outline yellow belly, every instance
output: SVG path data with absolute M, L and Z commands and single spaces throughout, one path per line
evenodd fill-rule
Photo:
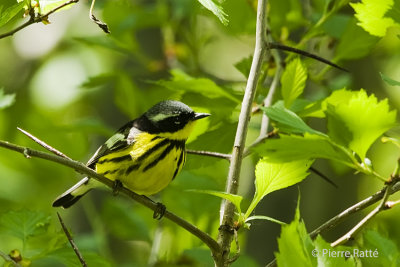
M 96 172 L 103 174 L 111 180 L 118 180 L 122 182 L 124 186 L 139 194 L 150 195 L 157 193 L 166 187 L 175 177 L 180 171 L 184 165 L 186 154 L 185 156 L 184 140 L 171 140 L 166 138 L 158 137 L 146 133 L 142 133 L 134 139 L 137 139 L 131 146 L 121 151 L 115 152 L 104 156 L 99 159 L 96 165 Z

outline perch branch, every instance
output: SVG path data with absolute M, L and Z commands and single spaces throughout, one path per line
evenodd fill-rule
M 114 186 L 114 182 L 99 174 L 82 163 L 77 161 L 65 158 L 59 156 L 25 147 L 16 145 L 8 142 L 0 140 L 0 147 L 1 147 L 21 153 L 27 158 L 34 157 L 43 159 L 57 163 L 68 167 L 99 181 L 112 189 Z M 185 229 L 197 237 L 209 247 L 214 254 L 220 252 L 220 248 L 217 242 L 210 236 L 195 226 L 171 212 L 165 211 L 164 217 Z M 159 210 L 157 204 L 144 196 L 135 193 L 124 187 L 122 187 L 119 192 L 124 194 L 143 205 L 154 211 Z
M 199 155 L 208 156 L 212 157 L 221 158 L 225 159 L 229 161 L 231 159 L 231 155 L 229 154 L 225 154 L 217 152 L 205 151 L 191 150 L 187 149 L 186 152 L 190 154 Z

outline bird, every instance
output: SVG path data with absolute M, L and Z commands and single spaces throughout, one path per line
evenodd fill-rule
M 182 169 L 186 160 L 186 142 L 197 120 L 208 117 L 209 113 L 196 113 L 188 106 L 180 101 L 166 100 L 156 104 L 139 117 L 129 122 L 123 126 L 102 145 L 97 150 L 86 165 L 98 173 L 138 194 L 147 196 L 156 194 L 165 188 L 178 174 Z M 102 184 L 93 178 L 85 177 L 65 192 L 56 198 L 51 206 L 69 208 L 93 188 L 97 187 Z

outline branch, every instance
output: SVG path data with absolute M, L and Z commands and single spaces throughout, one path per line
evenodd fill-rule
M 240 172 L 241 168 L 246 137 L 248 129 L 248 123 L 250 118 L 252 106 L 263 60 L 266 53 L 266 6 L 266 0 L 259 0 L 257 10 L 256 41 L 253 59 L 243 99 L 235 138 L 226 186 L 226 192 L 232 194 L 237 194 L 238 189 Z M 230 247 L 234 236 L 233 225 L 235 213 L 235 207 L 230 201 L 223 201 L 221 205 L 221 227 L 219 228 L 218 243 L 221 248 L 221 254 L 214 258 L 216 266 L 229 266 L 229 259 Z
M 277 43 L 273 42 L 269 42 L 271 43 L 268 43 L 270 49 L 277 49 L 285 51 L 291 52 L 302 55 L 307 57 L 312 58 L 316 60 L 324 63 L 331 66 L 343 71 L 348 72 L 350 72 L 349 71 L 335 64 L 330 61 L 319 56 L 308 52 L 303 50 Z
M 107 24 L 103 22 L 98 19 L 97 18 L 93 13 L 94 6 L 95 2 L 95 0 L 92 0 L 91 6 L 89 11 L 89 15 L 90 19 L 98 25 L 105 33 L 109 34 L 110 32 L 110 31 Z
M 0 252 L 0 257 L 2 257 L 6 262 L 10 262 L 14 267 L 23 267 L 8 255 L 5 253 L 1 251 Z M 3 265 L 6 266 L 6 265 L 7 264 Z
M 78 248 L 75 243 L 71 235 L 65 225 L 59 213 L 57 211 L 57 214 L 59 221 L 66 236 L 74 251 L 77 256 L 83 267 L 87 267 L 87 264 L 84 259 Z
M 350 215 L 355 213 L 368 207 L 374 204 L 383 198 L 386 191 L 386 187 L 367 198 L 359 202 L 345 210 L 339 214 L 335 216 L 320 226 L 309 234 L 311 238 L 315 238 L 319 234 L 324 231 L 332 228 L 339 224 L 342 220 L 346 218 Z M 390 195 L 395 193 L 400 190 L 400 182 L 396 182 L 392 187 L 389 192 Z
M 1 34 L 0 35 L 0 39 L 10 36 L 11 36 L 17 32 L 32 24 L 37 23 L 44 21 L 48 21 L 48 16 L 54 13 L 60 9 L 71 4 L 79 2 L 79 0 L 71 0 L 69 1 L 64 3 L 59 6 L 56 7 L 45 14 L 43 15 L 39 15 L 41 14 L 35 15 L 35 14 L 32 8 L 31 9 L 29 13 L 30 13 L 30 17 L 28 21 L 14 29 L 8 32 Z
M 374 204 L 383 198 L 386 192 L 387 186 L 381 190 L 377 192 L 369 197 L 359 202 L 340 213 L 329 220 L 310 233 L 308 234 L 312 239 L 316 238 L 319 234 L 336 226 L 342 221 L 351 215 L 368 207 Z M 388 191 L 388 195 L 391 195 L 399 191 L 400 191 L 400 181 L 396 181 L 393 185 Z M 276 258 L 274 260 L 267 264 L 266 267 L 276 266 Z M 390 201 L 385 205 L 389 208 L 391 208 L 392 201 L 391 203 Z M 392 203 L 397 204 L 397 201 Z
M 225 154 L 217 152 L 205 151 L 191 150 L 187 149 L 186 152 L 190 154 L 199 155 L 214 157 L 219 158 L 225 159 L 229 161 L 230 161 L 231 157 L 231 155 L 229 154 Z
M 379 205 L 368 214 L 355 226 L 348 232 L 343 236 L 331 244 L 331 247 L 334 247 L 343 244 L 352 238 L 361 228 L 362 227 L 376 215 L 380 212 L 384 210 L 387 210 L 388 208 L 386 205 L 386 200 L 387 202 L 389 195 L 390 197 L 390 192 L 393 186 L 392 182 L 391 184 L 387 185 L 385 189 L 384 190 L 384 194 L 381 201 Z
M 68 167 L 99 181 L 112 189 L 114 186 L 114 182 L 90 169 L 84 164 L 78 161 L 65 158 L 59 156 L 25 147 L 20 146 L 4 141 L 0 140 L 0 147 L 1 147 L 21 153 L 27 158 L 34 157 L 43 159 L 57 163 Z M 172 213 L 168 211 L 165 211 L 164 217 L 185 229 L 192 234 L 197 237 L 209 247 L 213 254 L 219 253 L 220 248 L 217 242 L 207 234 L 192 224 Z M 135 193 L 124 187 L 122 187 L 119 191 L 136 201 L 154 211 L 158 210 L 158 205 L 146 197 Z

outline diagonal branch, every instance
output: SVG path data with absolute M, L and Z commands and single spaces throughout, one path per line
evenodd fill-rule
M 112 189 L 114 186 L 114 182 L 99 174 L 94 171 L 81 162 L 65 158 L 59 156 L 25 147 L 16 145 L 9 142 L 0 140 L 0 147 L 1 147 L 18 152 L 29 158 L 33 157 L 48 160 L 68 167 L 99 181 Z M 209 247 L 213 254 L 219 253 L 220 248 L 217 242 L 209 235 L 192 224 L 171 212 L 165 211 L 164 217 L 185 229 L 192 234 L 197 237 Z M 146 197 L 135 193 L 124 187 L 122 187 L 119 192 L 121 192 L 136 201 L 154 211 L 158 210 L 159 208 L 156 203 L 155 203 Z
M 74 241 L 71 235 L 65 225 L 59 213 L 57 211 L 57 214 L 59 221 L 66 236 L 68 240 L 76 255 L 81 263 L 83 267 L 87 267 L 87 264 L 79 250 Z
M 227 160 L 230 161 L 231 157 L 231 155 L 229 154 L 225 154 L 217 152 L 206 151 L 202 151 L 194 150 L 187 149 L 186 152 L 190 154 L 199 155 L 214 157 L 218 158 L 222 158 Z
M 54 13 L 62 8 L 72 4 L 75 3 L 79 2 L 79 0 L 70 0 L 58 6 L 46 13 L 42 15 L 38 14 L 36 16 L 34 12 L 30 12 L 30 16 L 29 20 L 21 25 L 10 31 L 2 34 L 0 34 L 0 39 L 10 36 L 32 24 L 37 23 L 48 20 L 48 16 Z

